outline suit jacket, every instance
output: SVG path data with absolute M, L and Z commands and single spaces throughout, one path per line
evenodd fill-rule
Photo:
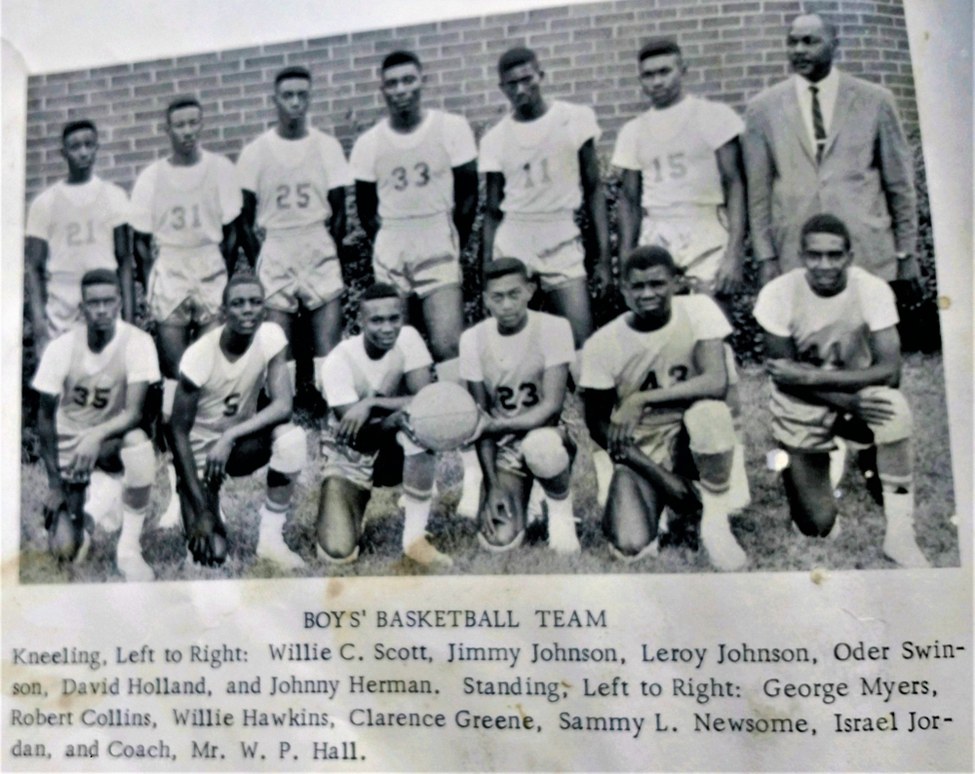
M 758 259 L 778 256 L 783 273 L 799 265 L 799 233 L 804 222 L 814 214 L 829 212 L 844 220 L 851 232 L 855 263 L 887 281 L 897 278 L 895 252 L 916 252 L 917 222 L 912 153 L 899 122 L 893 97 L 887 89 L 839 72 L 839 83 L 832 121 L 821 161 L 817 166 L 815 151 L 801 115 L 794 82 L 790 79 L 770 87 L 751 100 L 746 111 L 743 147 L 747 175 L 750 228 L 753 248 Z

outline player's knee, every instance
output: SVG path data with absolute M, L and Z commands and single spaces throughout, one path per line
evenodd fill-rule
M 893 416 L 879 424 L 870 423 L 870 427 L 874 434 L 875 443 L 879 445 L 889 444 L 904 440 L 911 437 L 913 421 L 911 409 L 903 393 L 893 388 L 876 386 L 865 388 L 860 394 L 867 397 L 883 399 L 889 404 L 893 412 Z
M 122 448 L 136 446 L 137 446 L 150 440 L 145 431 L 139 428 L 135 428 L 125 433 L 122 438 Z
M 273 435 L 272 450 L 270 461 L 269 484 L 271 471 L 283 474 L 295 474 L 301 471 L 306 463 L 307 453 L 306 435 L 303 429 L 289 423 L 275 428 Z M 291 475 L 287 478 L 290 482 Z
M 529 432 L 524 438 L 521 446 L 525 463 L 532 475 L 541 480 L 553 479 L 567 470 L 571 462 L 569 454 L 558 431 L 553 428 L 539 428 Z
M 513 520 L 502 524 L 496 524 L 493 533 L 489 535 L 482 531 L 478 533 L 479 540 L 484 548 L 497 553 L 509 551 L 521 545 L 524 537 L 524 532 Z
M 782 478 L 792 519 L 800 531 L 806 536 L 819 537 L 827 535 L 831 530 L 838 514 L 838 510 L 828 480 L 814 484 L 814 480 L 804 476 L 802 486 L 795 478 L 791 470 L 787 468 L 782 474 Z
M 123 467 L 123 486 L 127 489 L 137 489 L 150 487 L 155 478 L 155 456 L 152 444 L 142 431 L 136 430 L 128 432 L 123 440 L 123 445 L 119 452 Z M 130 435 L 134 441 L 130 444 Z M 140 441 L 137 436 L 142 436 Z

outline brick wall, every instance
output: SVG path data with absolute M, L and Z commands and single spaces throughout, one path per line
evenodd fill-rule
M 502 50 L 521 43 L 536 49 L 546 74 L 546 94 L 594 106 L 604 132 L 599 149 L 608 155 L 620 126 L 646 107 L 637 82 L 635 55 L 643 39 L 659 33 L 677 36 L 689 66 L 687 85 L 691 91 L 727 102 L 741 112 L 750 96 L 787 75 L 784 40 L 787 21 L 802 11 L 821 11 L 838 24 L 841 40 L 839 65 L 846 71 L 883 84 L 896 95 L 907 128 L 916 128 L 917 112 L 903 9 L 900 0 L 615 0 L 355 33 L 32 77 L 28 81 L 27 194 L 29 198 L 64 175 L 59 132 L 66 121 L 83 117 L 95 120 L 102 136 L 98 173 L 130 189 L 137 172 L 170 149 L 162 128 L 162 111 L 175 94 L 194 93 L 205 108 L 204 146 L 235 158 L 243 144 L 273 124 L 274 113 L 270 98 L 274 73 L 285 65 L 306 65 L 314 77 L 310 118 L 314 125 L 339 137 L 348 153 L 356 136 L 382 113 L 376 68 L 383 56 L 395 47 L 413 49 L 424 60 L 428 81 L 424 96 L 425 104 L 465 114 L 478 135 L 504 113 L 507 104 L 497 87 L 495 64 Z

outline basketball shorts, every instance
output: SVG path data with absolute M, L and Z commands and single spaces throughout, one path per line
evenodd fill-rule
M 248 475 L 269 462 L 271 458 L 273 439 L 273 428 L 268 428 L 240 439 L 236 442 L 225 465 L 225 471 L 228 476 L 234 477 Z M 215 432 L 199 433 L 190 431 L 190 442 L 197 472 L 202 480 L 205 469 L 207 456 L 222 434 Z
M 312 226 L 291 229 L 269 230 L 261 247 L 257 269 L 259 278 L 265 288 L 267 308 L 293 315 L 302 306 L 309 310 L 314 310 L 339 297 L 344 289 L 340 264 L 335 245 L 323 224 L 316 224 Z
M 533 276 L 538 279 L 541 289 L 547 292 L 586 278 L 585 257 L 581 234 L 573 219 L 572 213 L 553 218 L 522 218 L 506 214 L 495 235 L 493 258 L 514 257 L 523 261 Z
M 218 318 L 227 277 L 226 266 L 218 246 L 213 244 L 192 248 L 160 247 L 159 254 L 152 268 L 147 295 L 150 314 L 157 323 L 182 326 L 209 324 Z
M 522 442 L 527 433 L 513 433 L 499 437 L 496 442 L 496 468 L 520 476 L 527 476 L 531 475 L 526 463 L 522 449 Z M 566 426 L 561 425 L 554 428 L 561 438 L 563 444 L 569 452 L 570 459 L 574 459 L 577 447 L 575 442 Z
M 776 441 L 787 450 L 806 452 L 830 452 L 836 448 L 834 427 L 839 414 L 833 409 L 805 402 L 784 394 L 773 386 L 770 402 L 772 417 L 772 434 Z M 888 443 L 909 437 L 911 433 L 912 418 L 908 404 L 900 391 L 887 387 L 873 386 L 862 389 L 858 394 L 886 398 L 894 410 L 894 416 L 881 424 L 868 424 L 876 443 Z
M 459 259 L 460 248 L 458 234 L 448 215 L 443 212 L 431 216 L 397 219 L 385 219 L 376 237 L 374 246 L 373 267 L 376 281 L 394 284 L 404 296 L 415 294 L 421 299 L 444 287 L 461 283 Z
M 354 448 L 348 445 L 338 443 L 335 439 L 333 429 L 330 425 L 321 434 L 320 446 L 322 462 L 322 479 L 341 478 L 362 489 L 370 490 L 375 486 L 395 486 L 402 482 L 403 464 L 403 449 L 399 441 L 399 433 L 383 433 L 373 438 L 373 442 L 366 448 Z
M 662 246 L 670 252 L 677 266 L 682 269 L 691 289 L 713 295 L 714 279 L 728 244 L 728 230 L 724 210 L 722 206 L 708 205 L 706 206 L 663 208 L 647 211 L 643 218 L 639 240 L 639 245 Z

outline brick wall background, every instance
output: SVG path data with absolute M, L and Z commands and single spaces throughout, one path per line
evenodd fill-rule
M 98 173 L 130 190 L 138 171 L 170 150 L 162 129 L 164 108 L 175 94 L 196 94 L 205 107 L 204 146 L 235 159 L 242 146 L 274 123 L 271 95 L 274 73 L 284 66 L 302 64 L 314 74 L 310 122 L 340 138 L 348 154 L 355 137 L 382 113 L 376 68 L 384 55 L 397 47 L 415 50 L 424 62 L 427 76 L 424 104 L 465 114 L 478 135 L 504 114 L 507 104 L 497 87 L 496 60 L 506 48 L 523 43 L 535 49 L 546 72 L 545 94 L 594 106 L 603 130 L 599 151 L 608 157 L 620 126 L 645 108 L 636 75 L 636 52 L 644 39 L 655 34 L 674 34 L 682 45 L 689 68 L 686 84 L 691 92 L 724 101 L 741 112 L 749 97 L 788 74 L 784 42 L 787 21 L 800 12 L 821 11 L 838 25 L 841 41 L 839 64 L 845 71 L 883 84 L 896 95 L 907 130 L 917 129 L 917 116 L 906 28 L 901 0 L 616 0 L 370 31 L 31 77 L 28 82 L 27 159 L 27 198 L 63 177 L 65 169 L 60 153 L 60 131 L 66 120 L 91 117 L 99 126 L 101 144 Z

